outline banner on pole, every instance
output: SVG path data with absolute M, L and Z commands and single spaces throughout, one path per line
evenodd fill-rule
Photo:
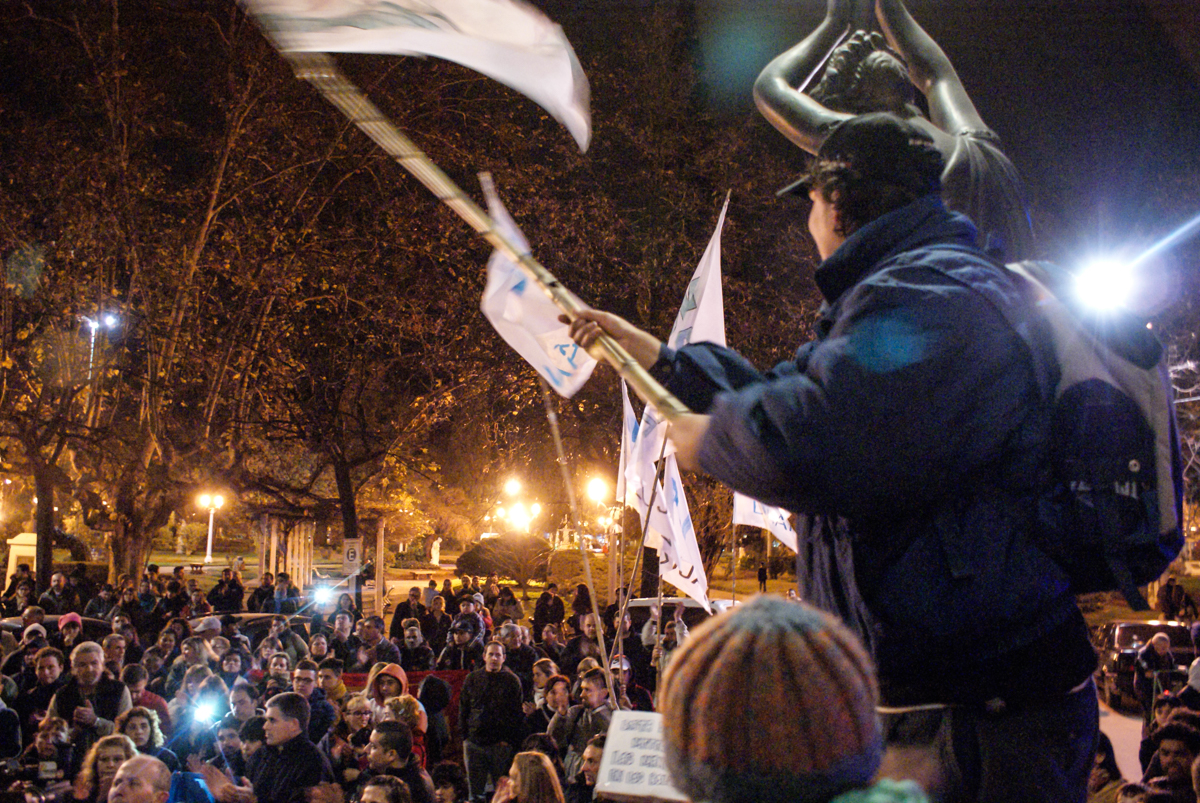
M 242 0 L 285 52 L 357 53 L 432 56 L 461 64 L 504 84 L 534 100 L 567 128 L 584 152 L 590 140 L 589 90 L 587 79 L 562 29 L 532 6 L 518 0 Z
M 794 552 L 798 551 L 798 538 L 788 519 L 789 513 L 782 509 L 766 505 L 753 498 L 734 492 L 732 521 L 735 525 L 739 524 L 767 529 L 778 540 Z

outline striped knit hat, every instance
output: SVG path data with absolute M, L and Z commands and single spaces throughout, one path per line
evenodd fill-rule
M 834 618 L 807 605 L 761 595 L 748 604 L 738 606 L 697 628 L 673 658 L 664 678 L 660 708 L 663 712 L 666 759 L 674 784 L 697 803 L 805 803 L 828 800 L 846 790 L 869 785 L 882 757 L 882 738 L 875 708 L 879 697 L 872 664 L 858 640 Z

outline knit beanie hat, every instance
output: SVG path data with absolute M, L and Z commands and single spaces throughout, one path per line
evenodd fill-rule
M 666 763 L 676 786 L 696 803 L 807 803 L 828 800 L 849 789 L 868 786 L 881 761 L 883 740 L 875 708 L 879 697 L 872 663 L 857 639 L 833 617 L 805 604 L 761 595 L 748 604 L 733 608 L 696 628 L 672 660 L 663 680 L 662 701 Z

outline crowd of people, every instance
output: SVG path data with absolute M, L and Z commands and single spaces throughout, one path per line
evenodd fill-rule
M 457 803 L 518 800 L 524 803 L 585 803 L 590 800 L 611 713 L 618 708 L 652 710 L 654 681 L 688 633 L 679 606 L 658 639 L 656 614 L 638 633 L 613 604 L 597 623 L 585 585 L 566 601 L 552 582 L 538 599 L 528 620 L 521 602 L 493 576 L 412 588 L 395 609 L 390 628 L 381 616 L 363 616 L 348 593 L 327 605 L 308 604 L 285 574 L 264 574 L 249 595 L 237 572 L 228 568 L 206 593 L 179 571 L 167 576 L 151 565 L 143 576 L 93 588 L 82 570 L 55 573 L 48 590 L 35 598 L 29 568 L 21 566 L 2 601 L 23 620 L 19 641 L 9 635 L 3 662 L 4 710 L 0 711 L 0 752 L 24 766 L 23 779 L 61 788 L 73 801 L 142 803 L 134 786 L 153 796 L 160 770 L 198 772 L 220 803 L 342 803 L 347 800 L 401 803 Z M 252 638 L 241 632 L 242 611 L 266 613 L 270 625 Z M 611 666 L 617 682 L 608 685 L 598 629 L 620 648 Z M 122 779 L 120 769 L 137 760 L 139 781 Z M 452 749 L 454 732 L 463 745 L 461 755 Z

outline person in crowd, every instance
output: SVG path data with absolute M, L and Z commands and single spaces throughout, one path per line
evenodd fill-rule
M 384 775 L 396 777 L 408 784 L 413 803 L 434 803 L 434 790 L 432 780 L 429 775 L 420 765 L 412 750 L 412 738 L 409 729 L 405 724 L 395 721 L 376 722 L 370 738 L 366 755 L 368 764 L 367 779 Z
M 45 627 L 37 623 L 26 626 L 19 646 L 3 661 L 3 675 L 12 679 L 17 685 L 18 692 L 22 692 L 35 686 L 38 682 L 36 663 L 38 653 L 49 644 L 44 635 Z
M 121 734 L 111 734 L 103 737 L 90 747 L 81 762 L 81 768 L 72 784 L 71 799 L 83 803 L 102 803 L 107 800 L 111 786 L 119 768 L 129 759 L 138 754 L 136 748 L 129 738 Z
M 245 679 L 240 679 L 234 683 L 230 689 L 229 698 L 229 706 L 230 712 L 239 722 L 244 723 L 257 716 L 261 716 L 264 712 L 257 707 L 258 700 L 254 686 Z
M 78 613 L 81 609 L 79 601 L 75 593 L 68 588 L 66 576 L 61 572 L 53 572 L 50 587 L 38 598 L 38 606 L 44 610 L 47 615 L 62 615 L 70 613 Z
M 586 584 L 580 583 L 576 587 L 571 604 L 571 613 L 569 621 L 572 628 L 577 631 L 581 630 L 582 626 L 582 618 L 592 611 L 591 596 Z
M 426 588 L 423 591 L 423 596 L 422 600 L 428 610 L 433 603 L 433 599 L 439 596 L 438 586 L 436 580 L 430 577 Z
M 333 629 L 328 635 L 329 650 L 332 655 L 342 661 L 345 666 L 350 667 L 356 664 L 361 641 L 353 632 L 355 620 L 351 614 L 345 611 L 337 611 L 332 617 Z
M 408 678 L 404 670 L 399 664 L 391 663 L 372 668 L 367 678 L 364 694 L 368 700 L 371 708 L 374 721 L 378 722 L 387 716 L 385 703 L 387 699 L 408 693 Z
M 525 733 L 530 734 L 548 732 L 551 724 L 556 715 L 567 716 L 571 706 L 571 682 L 565 675 L 556 674 L 547 678 L 541 703 L 536 704 L 527 702 L 522 705 L 525 716 Z
M 258 587 L 253 591 L 246 603 L 247 610 L 251 612 L 271 612 L 274 599 L 274 574 L 267 572 L 260 576 Z
M 83 616 L 98 619 L 107 619 L 115 604 L 115 591 L 111 584 L 106 583 L 101 585 L 95 597 L 87 601 L 83 611 Z
M 203 667 L 212 670 L 220 665 L 207 641 L 202 636 L 189 636 L 183 640 L 180 651 L 180 656 L 172 664 L 166 680 L 164 697 L 173 698 L 179 690 L 184 681 L 185 676 L 195 667 Z
M 155 644 L 145 650 L 142 657 L 141 663 L 147 672 L 147 688 L 160 696 L 165 696 L 166 680 L 169 673 L 169 667 L 167 661 L 167 654 L 159 644 Z
M 36 685 L 24 690 L 13 703 L 13 709 L 19 719 L 23 744 L 28 744 L 38 726 L 38 722 L 44 718 L 54 695 L 67 679 L 63 672 L 65 660 L 63 653 L 55 648 L 46 646 L 34 654 Z
M 166 803 L 169 797 L 172 775 L 171 771 L 160 761 L 149 756 L 137 755 L 124 762 L 117 771 L 112 781 L 107 803 Z
M 240 580 L 236 578 L 233 569 L 227 568 L 222 571 L 221 579 L 208 593 L 207 600 L 215 611 L 221 613 L 240 612 L 243 608 L 245 590 Z
M 269 674 L 271 658 L 278 653 L 282 653 L 282 642 L 277 638 L 267 635 L 259 642 L 255 652 L 254 668 L 250 677 L 260 681 L 265 675 Z
M 324 632 L 314 632 L 308 640 L 309 658 L 318 664 L 330 657 L 328 637 Z
M 435 655 L 440 655 L 448 640 L 453 617 L 448 614 L 446 608 L 446 602 L 445 597 L 439 594 L 432 597 L 425 617 L 421 620 L 420 624 L 425 641 L 429 644 Z
M 140 753 L 158 758 L 173 772 L 182 768 L 178 758 L 174 753 L 165 747 L 165 740 L 157 713 L 150 709 L 138 706 L 134 706 L 120 715 L 115 722 L 116 731 L 128 737 Z
M 517 675 L 528 695 L 532 695 L 533 683 L 533 666 L 540 656 L 535 649 L 523 643 L 520 625 L 510 622 L 500 626 L 497 630 L 496 639 L 504 645 L 506 650 L 505 667 Z
M 239 734 L 243 759 L 247 762 L 247 769 L 250 760 L 256 753 L 266 745 L 265 726 L 266 721 L 265 714 L 256 716 L 242 723 Z
M 250 668 L 250 657 L 240 649 L 230 649 L 221 656 L 220 671 L 216 674 L 231 688 L 240 679 L 246 677 Z
M 101 643 L 105 658 L 105 668 L 115 677 L 119 677 L 126 663 L 127 642 L 125 637 L 118 633 L 110 633 L 103 638 Z
M 79 614 L 75 612 L 69 612 L 60 616 L 58 622 L 58 632 L 53 634 L 49 638 L 50 644 L 58 648 L 65 654 L 69 654 L 77 645 L 85 640 L 82 635 L 82 620 Z
M 1152 792 L 1164 792 L 1170 794 L 1173 803 L 1195 803 L 1196 795 L 1192 786 L 1192 765 L 1200 751 L 1200 730 L 1180 722 L 1172 721 L 1160 728 L 1155 735 L 1157 745 L 1156 758 L 1161 769 L 1161 775 L 1143 780 Z
M 445 605 L 446 612 L 452 617 L 458 614 L 458 596 L 454 590 L 452 581 L 448 578 L 443 581 L 440 594 L 443 598 Z
M 185 584 L 176 578 L 167 582 L 164 594 L 160 597 L 155 614 L 160 621 L 168 621 L 180 617 L 190 601 L 189 593 Z
M 475 617 L 460 615 L 451 626 L 451 639 L 440 655 L 437 664 L 437 670 L 473 671 L 484 665 L 484 650 L 476 637 L 478 625 Z
M 533 752 L 542 754 L 548 759 L 559 781 L 560 787 L 566 789 L 568 780 L 562 762 L 558 746 L 548 734 L 543 733 L 532 733 L 526 736 L 520 747 L 520 752 Z
M 327 699 L 336 706 L 341 706 L 347 694 L 347 688 L 342 679 L 344 668 L 343 662 L 337 658 L 330 657 L 325 659 L 318 664 L 318 685 L 325 693 Z
M 558 664 L 562 657 L 565 645 L 560 639 L 560 624 L 548 623 L 539 630 L 535 630 L 540 636 L 541 641 L 537 643 L 537 648 L 548 658 Z
M 810 606 L 764 595 L 709 619 L 672 661 L 662 681 L 663 744 L 667 767 L 676 788 L 692 800 L 721 800 L 733 803 L 802 799 L 815 802 L 839 800 L 924 801 L 925 797 L 915 783 L 876 779 L 885 744 L 876 707 L 879 693 L 872 663 L 861 643 L 839 620 Z M 806 745 L 803 750 L 779 751 L 779 744 Z M 697 700 L 713 701 L 711 705 L 696 705 Z
M 169 628 L 164 628 L 159 634 L 155 644 L 161 652 L 165 664 L 169 669 L 176 659 L 181 653 L 177 632 L 173 629 Z
M 188 598 L 188 604 L 184 606 L 180 614 L 183 618 L 190 619 L 201 617 L 208 617 L 212 615 L 214 611 L 213 606 L 209 603 L 204 594 L 199 588 L 189 591 Z
M 18 563 L 14 573 L 10 579 L 7 587 L 3 593 L 3 598 L 7 599 L 15 594 L 20 585 L 24 585 L 31 586 L 35 580 L 29 563 Z
M 476 623 L 476 638 L 482 643 L 486 643 L 490 638 L 489 626 L 482 612 L 482 594 L 472 594 L 460 597 L 459 604 L 459 613 L 454 617 L 454 622 L 470 619 Z
M 266 604 L 271 605 L 271 611 L 277 614 L 288 615 L 297 613 L 299 602 L 299 589 L 291 581 L 287 572 L 280 572 L 275 575 L 275 581 L 273 599 Z
M 46 716 L 63 718 L 71 725 L 71 740 L 74 747 L 76 761 L 81 761 L 86 753 L 100 738 L 114 733 L 115 720 L 122 713 L 132 707 L 129 689 L 119 681 L 105 676 L 103 662 L 103 649 L 94 642 L 82 642 L 71 652 L 71 676 L 53 695 Z M 76 765 L 72 770 L 72 776 L 79 770 Z
M 578 665 L 583 658 L 589 657 L 599 661 L 604 657 L 599 645 L 597 626 L 594 616 L 589 613 L 585 613 L 578 618 L 580 625 L 580 633 L 568 641 L 561 654 L 560 660 L 556 661 L 564 673 L 571 675 L 579 674 Z
M 632 710 L 649 712 L 654 710 L 652 696 L 649 691 L 636 683 L 630 661 L 622 656 L 615 656 L 610 668 L 619 687 L 619 708 L 626 710 Z
M 1157 693 L 1162 690 L 1158 673 L 1174 670 L 1176 663 L 1175 655 L 1171 652 L 1170 636 L 1165 633 L 1160 632 L 1154 634 L 1148 643 L 1138 651 L 1135 663 L 1135 692 L 1142 706 L 1144 724 L 1149 724 L 1152 712 L 1152 705 Z
M 166 745 L 183 760 L 194 755 L 206 758 L 212 755 L 215 749 L 215 733 L 212 725 L 230 712 L 229 692 L 222 679 L 212 674 L 201 682 L 196 692 L 194 705 L 179 714 L 172 738 Z
M 401 666 L 407 671 L 428 671 L 433 669 L 435 664 L 435 657 L 432 649 L 425 641 L 417 619 L 411 618 L 406 620 L 403 632 L 403 640 L 400 648 Z
M 558 665 L 551 659 L 547 658 L 540 658 L 534 662 L 531 673 L 532 683 L 531 694 L 527 695 L 527 705 L 539 706 L 543 704 L 547 684 L 550 678 L 559 673 Z M 532 711 L 525 710 L 527 715 Z
M 413 619 L 420 621 L 427 613 L 427 608 L 421 600 L 421 589 L 415 586 L 409 589 L 406 599 L 399 603 L 396 607 L 392 621 L 389 637 L 398 645 L 402 642 L 404 635 L 404 620 Z
M 120 622 L 114 621 L 114 633 L 120 635 L 125 638 L 125 652 L 124 659 L 125 665 L 140 663 L 144 653 L 144 648 L 141 643 L 140 638 L 133 624 L 129 622 Z
M 65 720 L 47 717 L 40 722 L 33 736 L 21 757 L 21 763 L 25 766 L 37 766 L 39 776 L 56 781 L 63 780 L 71 781 L 67 774 L 71 765 L 72 749 L 69 739 L 68 726 Z
M 664 625 L 661 643 L 657 639 L 658 612 L 656 607 L 652 607 L 652 614 L 643 627 L 642 634 L 643 645 L 650 650 L 650 666 L 661 675 L 666 669 L 679 646 L 688 638 L 689 629 L 682 615 L 685 606 L 681 603 L 675 606 L 673 618 Z
M 352 789 L 359 779 L 372 729 L 371 706 L 363 694 L 353 694 L 346 698 L 345 705 L 339 719 L 317 746 L 329 761 L 337 783 L 347 790 Z
M 492 803 L 564 803 L 564 796 L 558 775 L 550 760 L 543 753 L 529 751 L 516 754 L 510 767 L 507 777 L 502 778 L 492 799 Z
M 651 650 L 646 649 L 638 632 L 634 630 L 630 613 L 627 609 L 623 617 L 620 632 L 613 631 L 607 646 L 616 654 L 621 654 L 628 660 L 632 668 L 633 679 L 646 682 L 652 673 L 651 664 Z
M 516 598 L 511 587 L 505 586 L 500 588 L 495 602 L 491 607 L 494 620 L 501 625 L 507 621 L 518 625 L 525 616 L 523 605 Z
M 482 801 L 489 778 L 494 783 L 507 773 L 515 747 L 523 737 L 522 692 L 520 680 L 504 668 L 505 652 L 503 644 L 491 641 L 485 650 L 483 668 L 470 672 L 463 684 L 459 699 L 459 731 L 463 737 L 464 762 L 472 801 Z
M 240 735 L 243 723 L 230 713 L 221 719 L 214 728 L 216 735 L 216 755 L 207 762 L 220 771 L 228 768 L 229 773 L 238 778 L 243 777 L 246 772 L 246 760 L 242 752 L 242 744 Z
M 422 706 L 417 698 L 409 694 L 405 694 L 396 697 L 388 698 L 385 702 L 385 708 L 388 714 L 380 721 L 396 721 L 404 724 L 410 729 L 412 740 L 412 752 L 422 770 L 427 767 L 427 755 L 425 743 L 425 730 L 423 724 L 428 719 L 423 716 Z
M 564 765 L 569 779 L 579 771 L 585 749 L 592 736 L 607 732 L 614 708 L 609 698 L 609 692 L 603 670 L 596 667 L 581 676 L 581 690 L 582 704 L 571 707 L 565 715 L 556 712 L 546 732 L 551 736 L 564 752 Z
M 369 616 L 361 620 L 362 631 L 361 642 L 355 657 L 354 671 L 369 671 L 370 667 L 379 662 L 395 664 L 400 664 L 400 656 L 399 649 L 390 641 L 384 637 L 385 622 L 381 616 Z
M 452 690 L 450 684 L 431 672 L 423 678 L 418 688 L 418 700 L 425 712 L 427 722 L 423 727 L 426 732 L 425 743 L 428 764 L 433 764 L 442 760 L 445 749 L 450 741 L 450 731 L 445 712 L 452 702 Z
M 279 651 L 272 654 L 266 665 L 266 673 L 259 683 L 259 697 L 266 699 L 284 691 L 289 691 L 291 687 L 291 679 L 292 665 L 290 657 L 286 652 Z
M 325 693 L 318 685 L 318 665 L 311 660 L 305 659 L 297 663 L 292 673 L 292 690 L 303 697 L 308 702 L 310 711 L 308 737 L 314 744 L 319 743 L 333 725 L 337 717 L 336 709 L 325 697 Z
M 137 664 L 128 664 L 121 672 L 120 679 L 130 691 L 131 703 L 134 708 L 141 707 L 151 710 L 157 715 L 159 728 L 165 736 L 170 736 L 172 732 L 168 704 L 162 697 L 148 690 L 148 674 L 144 666 Z
M 229 641 L 232 649 L 237 649 L 249 655 L 254 652 L 249 638 L 240 632 L 240 619 L 232 613 L 225 613 L 218 620 L 221 626 L 221 635 Z
M 469 789 L 466 777 L 460 765 L 450 761 L 443 761 L 434 766 L 431 776 L 434 787 L 435 803 L 467 803 L 469 798 Z
M 287 615 L 277 614 L 272 617 L 268 636 L 278 639 L 282 646 L 282 650 L 288 654 L 293 665 L 299 661 L 308 657 L 309 653 L 308 647 L 301 636 L 292 630 Z
M 188 711 L 197 704 L 202 684 L 213 675 L 212 671 L 205 663 L 188 668 L 176 693 L 168 702 L 168 713 L 170 720 L 178 726 L 188 715 Z
M 606 742 L 606 734 L 602 733 L 594 736 L 589 740 L 583 752 L 578 773 L 571 780 L 567 787 L 566 796 L 567 803 L 589 803 L 593 800 L 601 763 Z M 914 800 L 905 803 L 916 803 Z
M 201 767 L 201 773 L 215 798 L 223 803 L 305 803 L 309 790 L 320 784 L 333 782 L 332 771 L 326 758 L 307 737 L 309 708 L 307 702 L 300 694 L 286 692 L 268 699 L 264 725 L 265 745 L 249 758 L 247 768 L 247 783 L 234 783 L 222 772 L 208 765 Z
M 32 581 L 25 580 L 18 583 L 13 594 L 4 598 L 3 609 L 6 616 L 18 616 L 28 607 L 35 604 L 34 593 L 34 585 Z
M 1116 761 L 1115 752 L 1111 741 L 1105 733 L 1100 732 L 1095 758 L 1087 786 L 1087 803 L 1116 803 L 1120 790 L 1127 782 L 1122 778 Z

